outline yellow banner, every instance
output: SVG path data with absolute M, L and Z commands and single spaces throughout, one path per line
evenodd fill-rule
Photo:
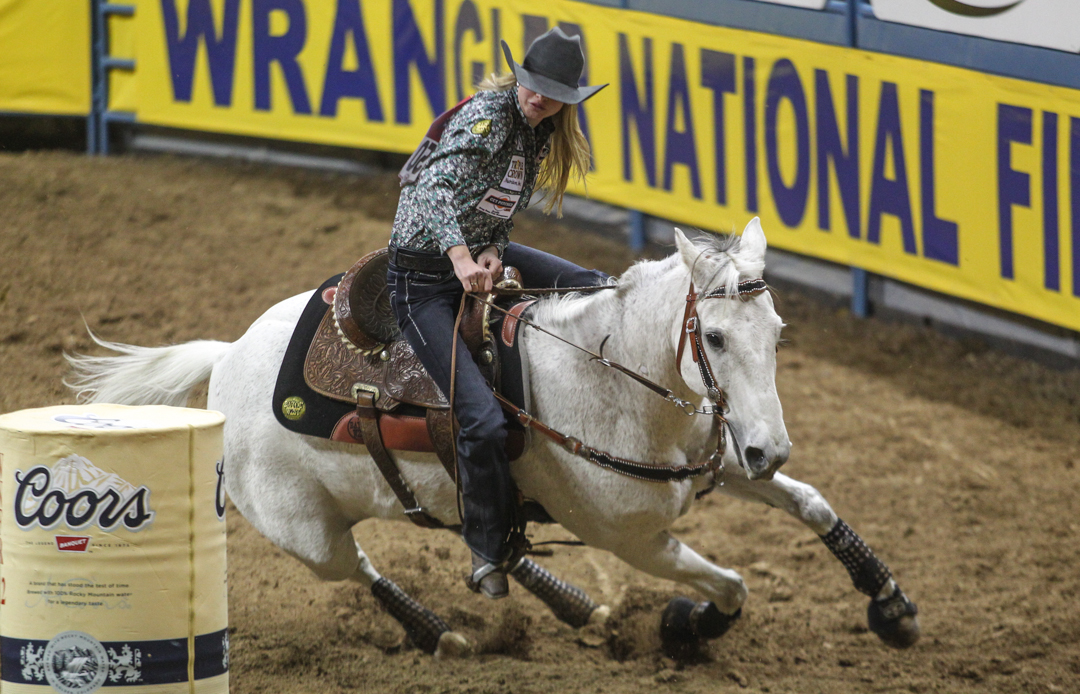
M 32 2 L 25 0 L 0 0 L 0 112 L 59 115 L 88 115 L 91 103 L 90 44 L 91 39 L 89 2 L 85 0 L 55 0 Z
M 139 67 L 113 107 L 135 108 L 140 123 L 402 152 L 413 151 L 433 118 L 471 92 L 477 78 L 504 66 L 498 44 L 505 38 L 520 62 L 529 41 L 556 23 L 584 38 L 588 83 L 611 83 L 584 107 L 583 124 L 595 148 L 595 168 L 587 189 L 593 198 L 707 229 L 731 231 L 759 214 L 771 244 L 1080 330 L 1080 92 L 897 57 L 561 0 L 139 0 L 131 37 L 115 39 L 125 52 L 133 50 Z

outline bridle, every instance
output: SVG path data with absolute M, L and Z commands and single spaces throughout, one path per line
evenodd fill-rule
M 702 382 L 710 399 L 723 411 L 728 411 L 725 395 L 716 380 L 702 342 L 700 321 L 697 314 L 697 303 L 700 299 L 721 298 L 728 298 L 726 287 L 719 287 L 699 296 L 691 278 L 685 304 L 682 328 L 676 355 L 676 367 L 681 370 L 682 357 L 688 336 L 692 344 L 691 356 L 698 366 Z M 768 290 L 768 286 L 764 279 L 759 278 L 739 282 L 734 296 L 729 298 L 739 298 L 756 296 Z
M 497 398 L 503 407 L 517 418 L 520 423 L 545 435 L 570 452 L 598 465 L 635 478 L 659 482 L 677 480 L 711 474 L 711 485 L 696 494 L 697 499 L 713 490 L 724 469 L 722 460 L 726 447 L 726 431 L 730 431 L 736 447 L 736 454 L 742 466 L 743 460 L 734 429 L 724 415 L 729 411 L 726 396 L 717 382 L 703 345 L 697 306 L 698 300 L 724 298 L 747 300 L 767 291 L 769 287 L 763 278 L 740 281 L 735 292 L 729 297 L 726 287 L 719 287 L 699 295 L 691 278 L 685 305 L 676 357 L 676 370 L 681 372 L 682 357 L 687 341 L 691 343 L 691 355 L 698 368 L 711 405 L 699 408 L 692 403 L 679 398 L 669 389 L 603 356 L 603 347 L 608 338 L 603 339 L 598 353 L 571 342 L 521 316 L 516 317 L 521 322 L 590 355 L 592 359 L 637 381 L 673 404 L 689 416 L 703 414 L 712 415 L 717 432 L 717 447 L 706 462 L 681 466 L 625 460 L 591 447 L 544 424 L 526 411 L 514 405 L 496 393 Z M 514 296 L 533 293 L 537 290 L 510 290 L 496 289 L 492 294 Z M 474 295 L 476 299 L 507 315 L 509 311 L 494 304 L 494 296 L 485 297 Z M 559 292 L 582 292 L 614 288 L 614 284 L 595 287 L 570 288 Z
M 727 287 L 721 286 L 699 296 L 691 278 L 685 304 L 676 356 L 676 370 L 681 371 L 682 358 L 687 341 L 691 341 L 691 357 L 698 366 L 699 373 L 708 397 L 714 404 L 710 407 L 717 433 L 717 448 L 709 458 L 714 467 L 710 486 L 698 493 L 695 498 L 700 498 L 714 489 L 723 471 L 722 457 L 726 448 L 726 431 L 730 433 L 735 442 L 735 452 L 740 465 L 745 467 L 740 446 L 734 428 L 724 415 L 730 411 L 726 396 L 716 379 L 702 341 L 701 322 L 697 313 L 697 304 L 700 299 L 727 298 L 745 300 L 763 293 L 769 289 L 764 279 L 758 278 L 739 282 L 734 295 L 728 298 Z

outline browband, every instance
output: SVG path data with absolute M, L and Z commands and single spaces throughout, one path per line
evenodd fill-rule
M 756 295 L 768 290 L 768 286 L 765 280 L 761 278 L 756 278 L 742 281 L 737 284 L 737 295 L 741 296 L 752 295 Z M 723 298 L 727 296 L 726 287 L 721 286 L 700 295 L 700 298 Z

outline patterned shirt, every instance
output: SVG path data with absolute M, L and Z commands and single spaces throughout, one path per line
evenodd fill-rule
M 502 91 L 480 91 L 455 114 L 447 124 L 439 144 L 416 182 L 402 188 L 390 243 L 402 248 L 444 253 L 454 245 L 467 245 L 474 256 L 485 247 L 495 245 L 501 255 L 507 244 L 514 214 L 529 204 L 540 163 L 547 154 L 550 136 L 554 129 L 551 119 L 544 119 L 535 129 L 529 126 L 517 98 L 517 88 Z

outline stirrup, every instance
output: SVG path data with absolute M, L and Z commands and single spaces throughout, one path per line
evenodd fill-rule
M 487 562 L 472 571 L 466 580 L 466 585 L 471 591 L 479 593 L 490 599 L 499 599 L 509 596 L 509 585 L 503 566 Z M 494 574 L 493 580 L 485 581 L 485 579 Z

